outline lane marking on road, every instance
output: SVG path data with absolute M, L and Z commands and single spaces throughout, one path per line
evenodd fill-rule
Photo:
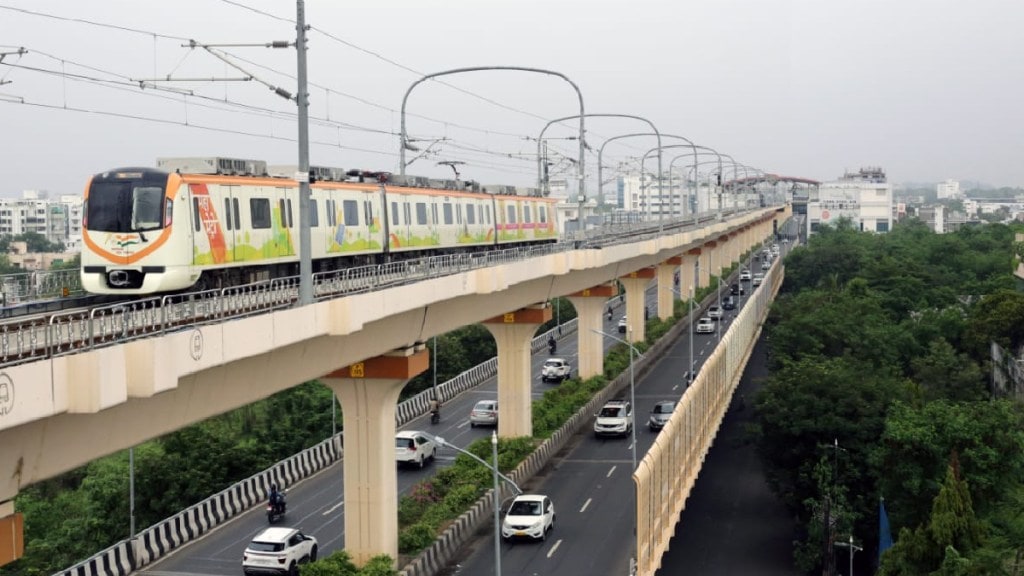
M 581 508 L 579 512 L 582 513 L 587 509 L 592 500 L 592 498 L 588 498 Z
M 613 465 L 607 474 L 606 477 L 610 477 L 613 474 L 617 467 L 616 465 Z
M 322 513 L 323 516 L 326 516 L 332 513 L 336 510 L 344 506 L 344 501 L 342 501 Z
M 463 428 L 470 424 L 471 423 L 467 420 L 457 425 L 457 428 Z
M 551 558 L 562 542 L 560 538 L 552 547 L 550 551 L 547 554 L 547 558 Z

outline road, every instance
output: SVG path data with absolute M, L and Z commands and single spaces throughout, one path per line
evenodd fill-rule
M 502 573 L 510 575 L 564 576 L 625 575 L 629 573 L 629 560 L 632 555 L 633 485 L 631 477 L 632 461 L 631 438 L 605 439 L 595 437 L 585 428 L 543 473 L 523 487 L 528 492 L 548 495 L 556 507 L 556 527 L 549 535 L 546 542 L 503 542 L 501 546 Z M 685 373 L 689 359 L 689 335 L 684 335 L 660 360 L 648 376 L 635 383 L 637 459 L 641 459 L 656 437 L 646 426 L 650 411 L 658 401 L 680 398 L 686 387 Z M 487 534 L 465 548 L 446 574 L 473 575 L 494 573 L 493 537 Z M 694 364 L 699 368 L 718 344 L 718 333 L 694 335 Z M 739 311 L 727 311 L 721 323 L 723 333 Z M 739 303 L 744 306 L 747 301 L 745 296 Z M 628 388 L 622 396 L 628 400 Z
M 214 575 L 240 572 L 242 552 L 254 536 L 267 527 L 263 505 L 245 513 L 147 567 L 141 574 L 148 576 Z M 298 527 L 317 538 L 320 546 L 319 555 L 323 557 L 344 547 L 343 467 L 340 461 L 323 471 L 292 486 L 287 493 L 288 515 L 281 525 Z M 468 419 L 472 406 L 480 399 L 497 399 L 496 379 L 492 378 L 483 384 L 445 403 L 440 424 L 431 426 L 428 415 L 401 426 L 401 430 L 422 430 L 444 438 L 446 442 L 464 448 L 476 440 L 491 436 L 492 428 L 483 427 L 471 428 Z M 456 452 L 442 448 L 438 452 L 437 461 L 423 469 L 404 467 L 398 470 L 398 495 L 407 495 L 415 484 L 432 476 L 437 468 L 450 465 L 454 460 Z M 549 357 L 546 348 L 534 354 L 531 362 L 533 378 L 532 396 L 538 400 L 544 392 L 557 384 L 541 383 L 539 377 L 541 364 Z M 559 342 L 557 356 L 569 359 L 575 375 L 578 369 L 575 334 L 569 334 Z M 603 315 L 603 331 L 617 335 L 616 326 L 622 313 L 621 306 L 610 322 Z M 657 294 L 650 287 L 644 298 L 652 308 Z M 617 343 L 606 337 L 604 344 L 606 351 Z M 629 462 L 619 472 L 627 475 Z

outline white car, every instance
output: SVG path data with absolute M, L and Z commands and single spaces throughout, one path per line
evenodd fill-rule
M 251 541 L 243 553 L 242 567 L 245 575 L 250 576 L 267 574 L 297 576 L 300 564 L 317 561 L 318 543 L 314 537 L 306 535 L 294 528 L 272 527 L 264 530 Z
M 396 434 L 395 446 L 396 462 L 400 464 L 413 464 L 423 469 L 427 461 L 435 458 L 437 449 L 433 439 L 422 432 L 416 431 L 401 431 Z
M 497 426 L 498 420 L 498 400 L 479 400 L 473 408 L 470 415 L 470 423 L 471 427 L 475 427 L 479 425 L 488 425 Z
M 554 528 L 555 518 L 555 512 L 552 501 L 545 495 L 524 495 L 515 498 L 506 514 L 501 527 L 502 538 L 509 539 L 519 537 L 526 537 L 541 541 L 546 540 L 547 533 Z
M 760 286 L 762 283 L 764 279 L 764 274 L 762 273 L 756 273 L 758 274 L 754 274 L 752 281 L 753 286 Z
M 739 280 L 741 281 L 750 281 L 752 277 L 749 269 L 744 269 L 740 271 Z
M 709 334 L 714 333 L 715 329 L 715 325 L 713 320 L 708 317 L 703 317 L 698 320 L 695 329 L 696 333 L 701 334 Z
M 541 370 L 541 378 L 542 382 L 561 382 L 571 378 L 571 366 L 568 361 L 562 358 L 549 358 L 543 364 Z
M 628 325 L 627 316 L 622 316 L 619 321 L 617 325 L 617 329 L 619 333 L 626 333 Z
M 606 435 L 626 436 L 631 432 L 633 425 L 633 416 L 631 404 L 627 401 L 621 400 L 613 400 L 605 403 L 601 410 L 596 416 L 596 420 L 594 426 L 595 435 L 599 437 Z
M 722 318 L 723 314 L 722 310 L 719 306 L 715 305 L 708 308 L 707 315 L 712 319 L 718 319 Z

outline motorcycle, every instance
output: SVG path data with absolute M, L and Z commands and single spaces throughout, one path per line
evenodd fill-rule
M 284 518 L 286 511 L 286 503 L 284 499 L 284 495 L 282 492 L 281 500 L 277 505 L 268 502 L 266 512 L 269 524 L 273 524 Z
M 553 340 L 549 340 L 548 344 L 549 350 L 549 355 L 553 355 L 556 353 L 557 345 L 556 341 L 552 339 Z
M 440 414 L 439 410 L 440 409 L 431 411 L 431 424 L 434 425 L 440 423 Z

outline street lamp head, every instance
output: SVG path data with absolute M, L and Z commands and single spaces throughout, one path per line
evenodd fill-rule
M 435 436 L 434 439 L 435 441 L 438 445 L 443 447 L 447 445 L 445 440 L 444 438 L 439 436 Z
M 492 431 L 491 442 L 492 446 L 496 446 L 498 443 L 498 438 L 496 432 L 497 431 Z

